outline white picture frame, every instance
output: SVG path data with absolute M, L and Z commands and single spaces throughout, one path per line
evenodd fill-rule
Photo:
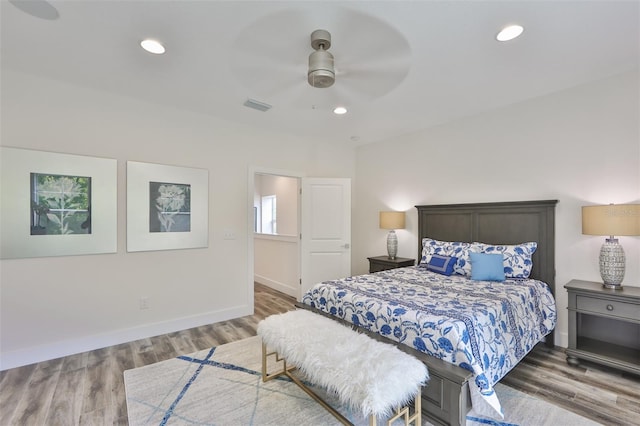
M 204 248 L 208 247 L 208 170 L 150 163 L 127 161 L 127 252 L 181 249 Z M 170 229 L 166 227 L 159 228 L 154 219 L 158 212 L 158 195 L 157 191 L 159 187 L 170 187 L 175 188 L 179 191 L 187 190 L 186 202 L 189 206 L 188 211 L 179 213 L 188 215 L 187 226 L 179 228 Z M 170 215 L 179 214 L 175 211 L 164 212 Z M 174 219 L 169 218 L 171 223 L 175 223 Z M 186 196 L 182 192 L 183 202 Z M 173 217 L 178 220 L 178 215 Z
M 109 253 L 117 253 L 117 160 L 111 159 L 6 147 L 0 147 L 1 180 L 0 189 L 0 258 L 5 259 Z M 90 233 L 82 234 L 76 233 L 49 235 L 37 235 L 33 233 L 32 182 L 33 174 L 79 177 L 90 177 L 90 200 L 88 218 Z

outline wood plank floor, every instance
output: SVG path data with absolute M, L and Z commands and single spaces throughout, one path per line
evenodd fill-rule
M 0 372 L 0 425 L 128 425 L 123 378 L 123 370 L 138 367 L 255 335 L 258 322 L 269 315 L 293 309 L 295 300 L 265 286 L 255 284 L 255 315 L 132 342 Z M 537 348 L 503 379 L 502 383 L 555 404 L 606 425 L 640 425 L 640 378 L 590 364 L 573 367 L 567 366 L 563 348 L 556 348 L 549 352 L 542 348 Z

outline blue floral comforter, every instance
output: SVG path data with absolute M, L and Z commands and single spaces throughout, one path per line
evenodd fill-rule
M 443 276 L 417 266 L 397 269 L 319 283 L 303 296 L 303 303 L 431 355 L 474 372 L 474 383 L 469 383 L 473 407 L 480 414 L 503 418 L 502 408 L 492 386 L 511 370 L 538 342 L 555 327 L 557 319 L 555 301 L 551 291 L 544 282 L 528 279 L 515 279 L 502 282 L 473 281 L 461 275 Z

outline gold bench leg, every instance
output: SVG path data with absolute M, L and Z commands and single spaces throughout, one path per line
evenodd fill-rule
M 277 352 L 268 352 L 268 348 L 264 342 L 262 344 L 262 380 L 265 382 L 277 378 L 281 376 L 285 376 L 289 378 L 312 398 L 316 401 L 328 411 L 345 426 L 353 426 L 353 424 L 345 417 L 332 407 L 291 372 L 295 370 L 295 366 L 291 366 L 287 367 L 286 359 L 280 357 Z M 267 373 L 268 356 L 275 356 L 276 362 L 283 361 L 283 366 L 282 370 L 272 373 Z
M 352 423 L 327 403 L 318 395 L 309 388 L 297 377 L 292 372 L 296 366 L 287 366 L 286 359 L 280 357 L 276 351 L 268 352 L 267 346 L 263 341 L 262 346 L 262 381 L 266 382 L 282 376 L 288 377 L 311 397 L 319 403 L 337 419 L 344 425 L 352 425 Z M 416 397 L 414 403 L 415 408 L 414 414 L 410 417 L 410 405 L 412 404 L 397 409 L 395 415 L 388 419 L 387 426 L 391 426 L 391 423 L 404 416 L 404 422 L 405 426 L 409 426 L 413 421 L 415 426 L 421 426 L 421 397 L 420 393 Z M 282 362 L 283 366 L 281 370 L 270 373 L 268 371 L 268 358 L 275 355 L 275 363 Z M 377 426 L 377 420 L 375 415 L 369 416 L 369 426 Z
M 404 425 L 408 426 L 412 423 L 416 426 L 421 426 L 421 419 L 422 415 L 421 408 L 421 393 L 418 393 L 414 400 L 414 412 L 412 416 L 411 413 L 410 407 L 412 404 L 406 405 L 408 406 L 401 407 L 396 410 L 396 414 L 388 419 L 386 425 L 389 426 L 396 420 L 402 417 L 404 418 Z M 375 414 L 369 417 L 369 422 L 370 426 L 376 426 L 377 422 Z
M 287 363 L 285 359 L 280 357 L 276 351 L 268 352 L 268 348 L 264 342 L 262 344 L 262 381 L 265 382 L 274 379 L 283 375 L 288 375 L 287 372 L 296 368 L 292 366 L 287 367 Z M 283 366 L 281 370 L 271 373 L 268 372 L 268 357 L 275 356 L 275 363 L 283 362 Z

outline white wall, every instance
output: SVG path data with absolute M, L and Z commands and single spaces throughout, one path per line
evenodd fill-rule
M 299 280 L 300 278 L 300 252 L 299 237 L 295 236 L 285 236 L 261 234 L 256 234 L 254 238 L 254 280 L 259 283 L 267 286 L 296 298 L 299 298 L 300 288 Z
M 556 284 L 559 321 L 556 344 L 567 346 L 567 297 L 563 285 L 574 278 L 599 281 L 598 254 L 604 238 L 581 235 L 581 205 L 640 202 L 639 75 L 636 71 L 535 99 L 374 145 L 361 146 L 357 151 L 353 227 L 353 273 L 367 272 L 367 257 L 384 254 L 386 231 L 378 228 L 378 211 L 390 209 L 407 211 L 407 229 L 397 231 L 399 242 L 399 256 L 416 258 L 418 250 L 416 205 L 429 204 L 559 199 L 556 209 Z M 627 255 L 625 285 L 640 286 L 640 237 L 619 237 Z
M 210 117 L 15 72 L 2 70 L 1 145 L 6 146 L 118 159 L 118 250 L 116 254 L 6 260 L 0 261 L 0 368 L 6 368 L 249 314 L 253 308 L 252 280 L 254 266 L 248 264 L 252 216 L 248 193 L 250 167 L 302 171 L 310 176 L 353 177 L 354 149 L 340 145 L 322 144 L 285 135 L 254 130 Z M 126 160 L 209 169 L 209 248 L 203 249 L 126 253 Z M 140 296 L 148 296 L 150 309 L 139 310 Z M 235 239 L 225 240 L 222 233 L 227 230 L 234 231 Z M 262 114 L 248 109 L 247 114 Z

